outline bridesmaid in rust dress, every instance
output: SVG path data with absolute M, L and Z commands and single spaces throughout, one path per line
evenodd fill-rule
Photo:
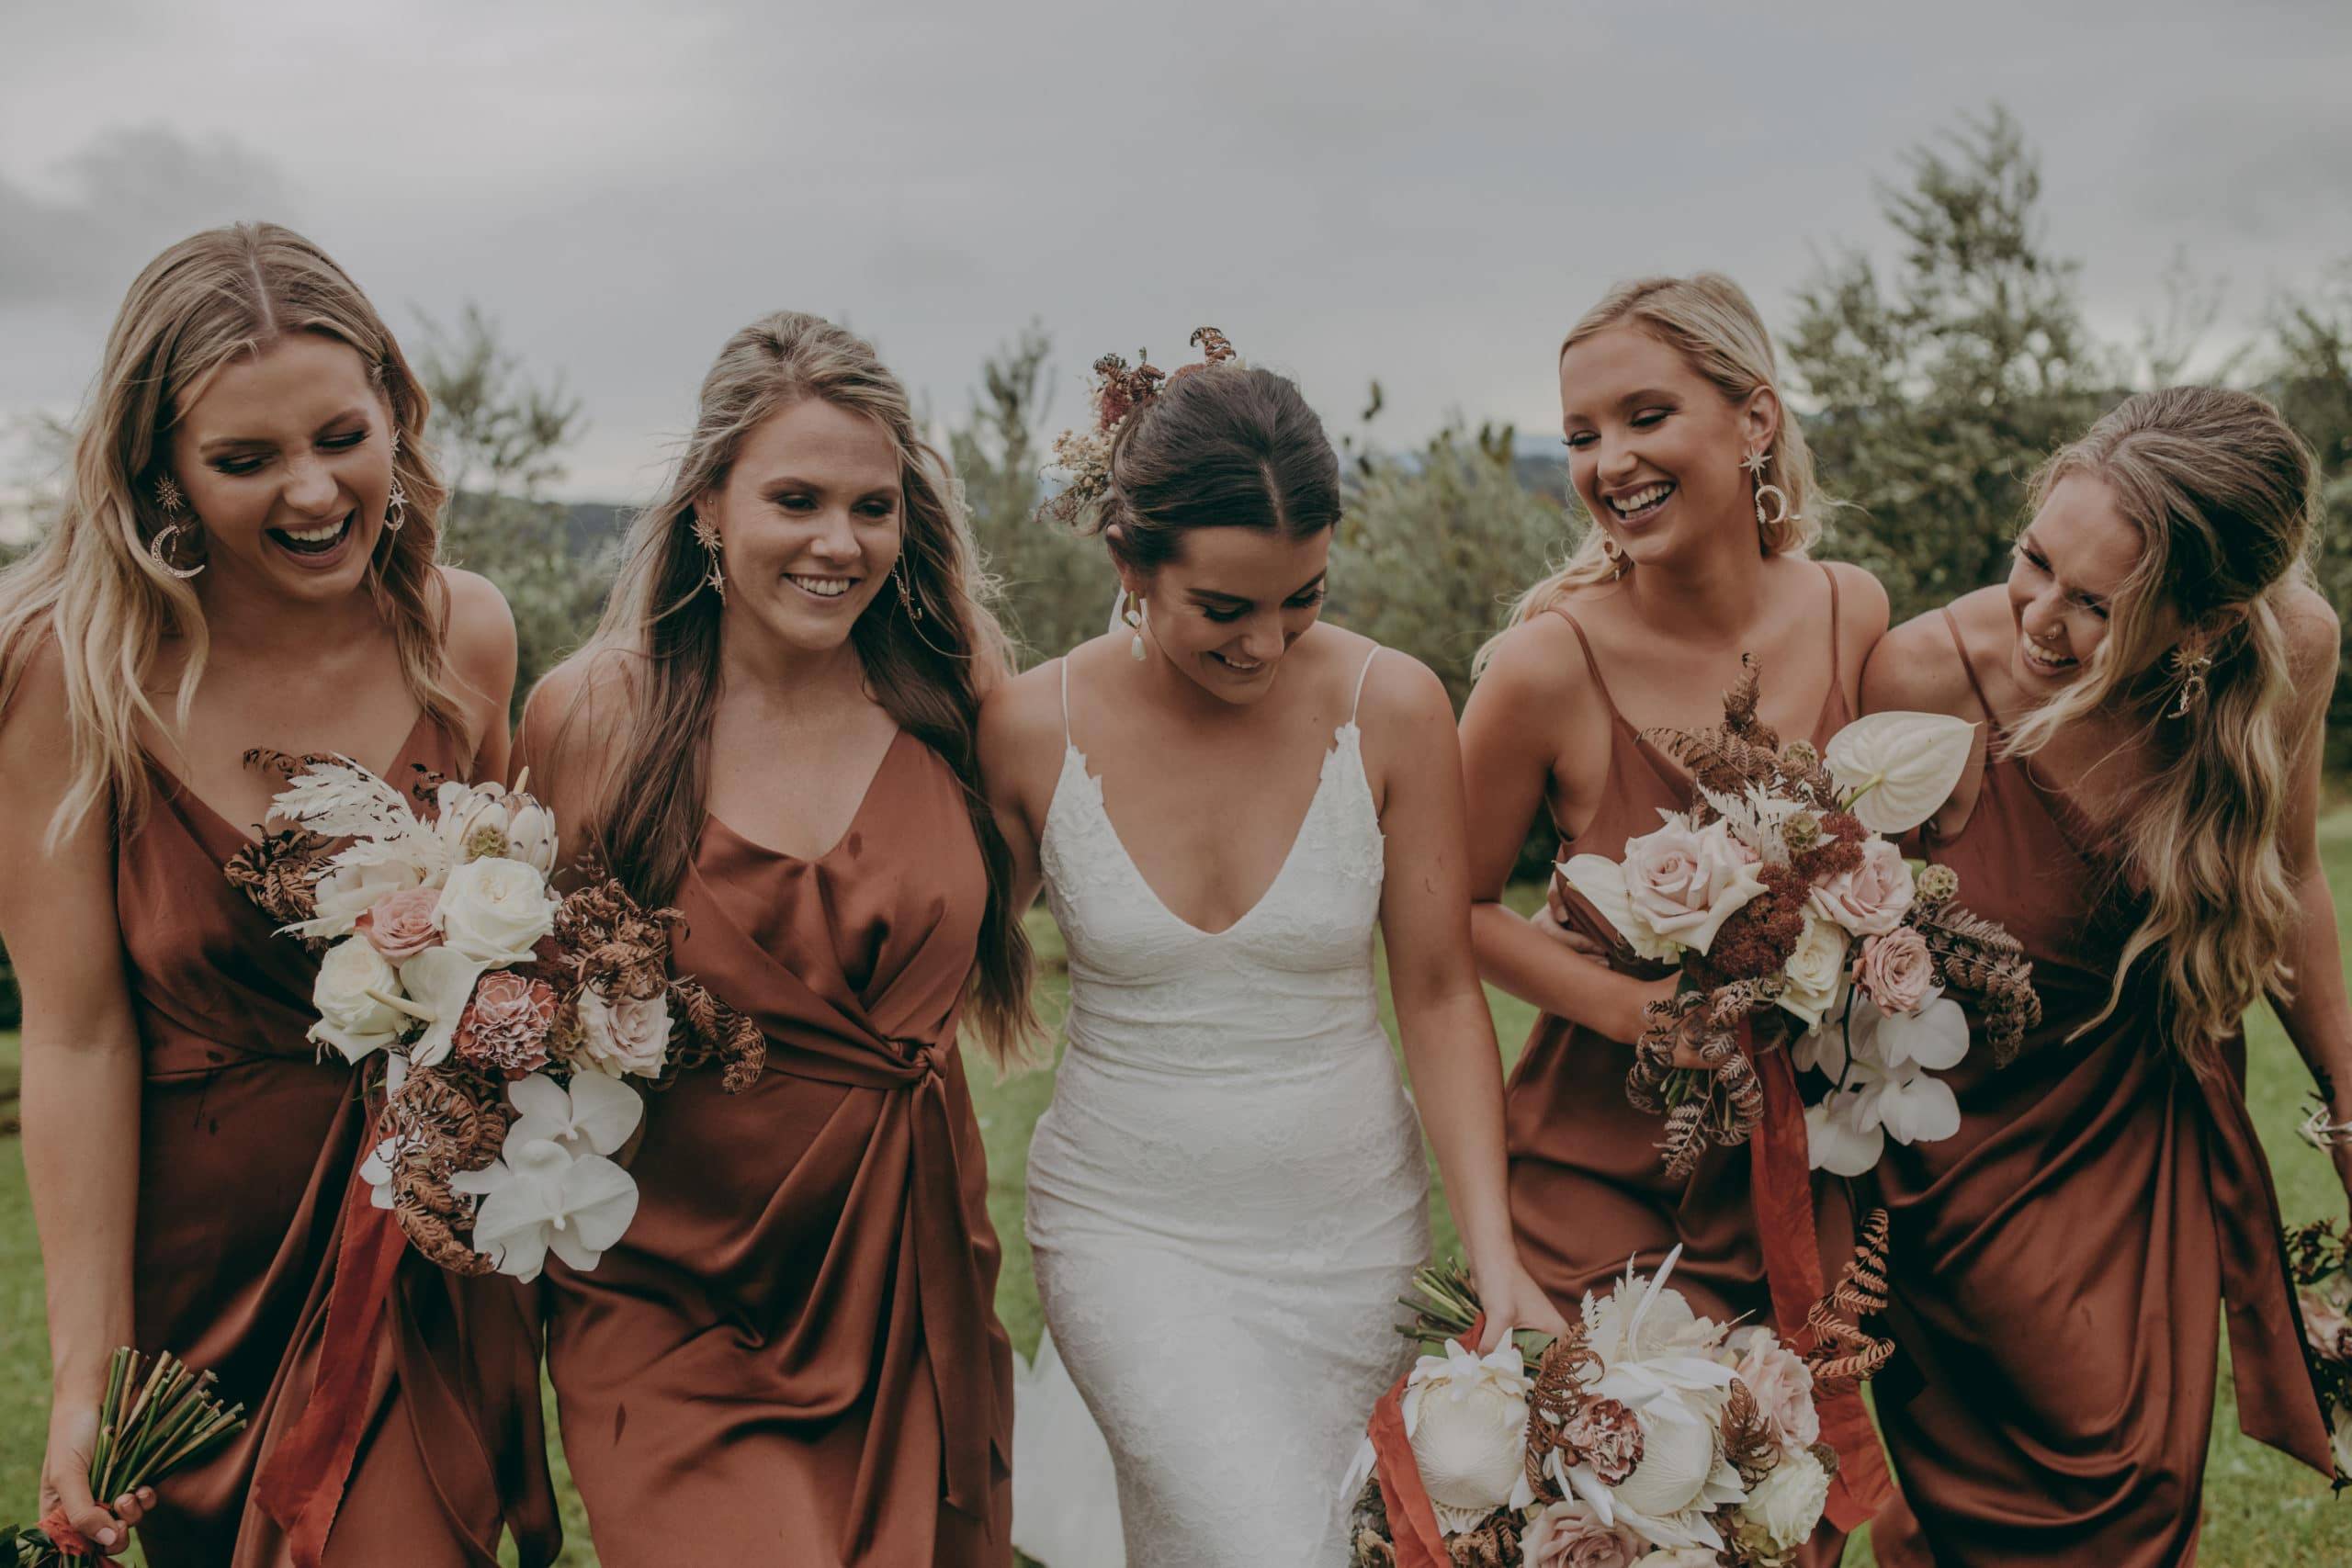
M 347 754 L 392 780 L 499 773 L 515 656 L 511 618 L 488 581 L 435 565 L 439 479 L 418 448 L 426 400 L 379 316 L 331 260 L 287 230 L 257 224 L 195 235 L 151 263 L 125 300 L 77 446 L 71 502 L 58 530 L 0 583 L 0 862 L 33 872 L 0 879 L 0 925 L 24 988 L 25 1150 L 43 1248 L 54 1377 L 42 1504 L 115 1552 L 135 1524 L 153 1564 L 492 1564 L 508 1529 L 526 1564 L 550 1562 L 560 1545 L 538 1416 L 537 1329 L 511 1280 L 455 1279 L 412 1255 L 355 1174 L 369 1138 L 353 1066 L 307 1040 L 316 963 L 223 875 L 263 823 L 275 781 L 241 761 L 248 748 Z M 213 1371 L 252 1423 L 220 1455 L 134 1496 L 91 1500 L 86 1469 L 107 1354 L 127 1342 Z
M 1004 667 L 1001 635 L 974 596 L 971 549 L 944 463 L 916 434 L 904 391 L 861 339 L 812 316 L 777 313 L 735 334 L 705 380 L 696 426 L 665 498 L 634 525 L 623 573 L 596 638 L 540 685 L 526 716 L 521 757 L 563 821 L 649 904 L 683 912 L 675 964 L 759 1025 L 768 1046 L 763 1077 L 738 1096 L 692 1069 L 652 1098 L 631 1168 L 642 1196 L 632 1227 L 590 1272 L 551 1268 L 550 1359 L 567 1453 L 606 1568 L 669 1564 L 682 1551 L 742 1563 L 1009 1565 L 1012 1351 L 993 1310 L 1000 1252 L 986 1209 L 986 1161 L 957 1039 L 967 1018 L 1000 1046 L 1027 1031 L 1028 949 L 1006 907 L 1007 859 L 976 789 L 973 747 L 980 687 Z
M 1862 662 L 1886 624 L 1883 591 L 1860 569 L 1802 558 L 1814 532 L 1811 457 L 1777 395 L 1771 343 L 1746 296 L 1728 278 L 1707 275 L 1620 285 L 1568 334 L 1559 365 L 1571 483 L 1594 524 L 1567 567 L 1521 597 L 1510 627 L 1487 648 L 1462 726 L 1470 807 L 1475 939 L 1488 980 L 1544 1010 L 1508 1089 L 1510 1203 L 1522 1258 L 1562 1311 L 1623 1273 L 1630 1258 L 1648 1272 L 1679 1244 L 1673 1281 L 1702 1314 L 1792 1325 L 1811 1301 L 1795 1265 L 1770 1282 L 1749 1176 L 1750 1148 L 1712 1149 L 1688 1179 L 1669 1180 L 1660 1163 L 1661 1121 L 1628 1104 L 1624 1086 L 1645 1002 L 1672 993 L 1672 973 L 1634 960 L 1580 897 L 1565 907 L 1576 952 L 1508 909 L 1499 900 L 1538 811 L 1546 812 L 1569 850 L 1611 856 L 1692 800 L 1689 778 L 1639 732 L 1657 726 L 1700 728 L 1721 720 L 1721 696 L 1752 653 L 1764 669 L 1763 718 L 1786 736 L 1824 739 L 1850 716 Z M 1876 1452 L 1858 1406 L 1841 1427 L 1825 1409 L 1825 1429 L 1865 1480 Z M 1784 1249 L 1819 1276 L 1813 1226 L 1795 1220 Z M 1851 1494 L 1832 1503 L 1849 1526 L 1863 1514 Z M 1768 463 L 1757 479 L 1742 462 L 1760 453 Z M 1786 502 L 1757 487 L 1774 479 Z
M 1959 873 L 1961 904 L 2018 935 L 2033 963 L 2044 1021 L 2007 1067 L 1975 1052 L 1948 1077 L 1961 1100 L 1962 1131 L 1943 1142 L 1890 1146 L 1875 1175 L 1894 1219 L 1894 1333 L 1908 1370 L 1881 1384 L 1878 1409 L 1903 1490 L 1872 1526 L 1877 1558 L 1887 1564 L 2101 1563 L 2103 1568 L 2153 1568 L 2194 1561 L 2224 1303 L 2240 1422 L 2247 1434 L 2328 1472 L 2328 1432 L 2304 1369 L 2301 1328 L 2280 1257 L 2278 1205 L 2244 1096 L 2243 1013 L 2267 991 L 2318 1080 L 2334 1123 L 2352 1122 L 2352 1017 L 2315 837 L 2321 730 L 2339 642 L 2335 618 L 2302 567 L 2315 502 L 2311 455 L 2266 402 L 2243 393 L 2189 387 L 2132 398 L 2044 469 L 2007 587 L 1983 589 L 1889 634 L 1868 667 L 1867 705 L 1948 712 L 1984 723 L 1981 757 L 1918 847 Z M 2352 1149 L 2338 1142 L 2335 1168 L 2352 1190 Z

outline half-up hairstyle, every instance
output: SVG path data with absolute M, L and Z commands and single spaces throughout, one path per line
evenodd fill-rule
M 1742 404 L 1759 389 L 1771 388 L 1781 406 L 1764 479 L 1782 490 L 1788 501 L 1782 520 L 1758 529 L 1760 554 L 1804 557 L 1819 535 L 1819 513 L 1832 503 L 1820 492 L 1802 428 L 1781 389 L 1773 344 L 1761 318 L 1741 287 L 1724 275 L 1709 272 L 1684 278 L 1656 276 L 1616 285 L 1574 325 L 1561 344 L 1559 356 L 1607 329 L 1628 324 L 1680 354 L 1694 372 L 1713 385 L 1730 404 Z M 1507 629 L 1539 616 L 1573 590 L 1610 580 L 1620 569 L 1604 549 L 1605 532 L 1571 490 L 1571 502 L 1582 514 L 1583 528 L 1563 567 L 1528 589 L 1514 602 L 1505 623 Z M 1489 660 L 1498 638 L 1489 640 L 1474 660 L 1474 674 Z
M 275 223 L 246 223 L 200 232 L 164 250 L 135 279 L 115 320 L 93 393 L 77 426 L 62 518 L 28 558 L 0 574 L 0 713 L 4 713 L 40 643 L 52 636 L 61 649 L 73 745 L 72 780 L 49 829 L 52 844 L 102 807 L 112 810 L 119 833 L 134 832 L 151 803 L 152 780 L 138 735 L 141 721 L 167 735 L 185 724 L 207 660 L 209 637 L 196 589 L 151 558 L 150 542 L 170 525 L 157 501 L 157 482 L 169 475 L 172 428 L 232 360 L 257 355 L 293 333 L 318 333 L 358 353 L 386 401 L 399 439 L 393 474 L 409 500 L 404 527 L 380 531 L 366 577 L 376 610 L 393 632 L 403 679 L 424 712 L 452 737 L 467 767 L 475 744 L 449 683 L 445 645 L 447 603 L 435 567 L 438 517 L 446 491 L 423 443 L 429 400 L 389 329 L 358 287 L 312 243 Z M 146 677 L 162 642 L 175 636 L 188 645 L 169 726 L 146 694 Z
M 1294 382 L 1272 371 L 1227 361 L 1181 370 L 1121 423 L 1110 451 L 1108 494 L 1091 513 L 1091 530 L 1102 534 L 1115 560 L 1147 576 L 1177 556 L 1189 529 L 1239 525 L 1305 539 L 1335 526 L 1342 513 L 1339 462 L 1322 425 Z
M 707 814 L 711 732 L 720 689 L 720 596 L 707 586 L 709 556 L 695 536 L 696 504 L 721 489 L 747 438 L 775 415 L 814 399 L 875 421 L 898 451 L 903 489 L 901 558 L 920 626 L 895 591 L 878 593 L 851 630 L 875 698 L 901 726 L 945 759 L 961 782 L 988 872 L 989 892 L 970 998 L 972 1023 L 1000 1066 L 1020 1057 L 1038 1032 L 1029 996 L 1034 958 L 1011 898 L 1012 860 L 979 786 L 976 740 L 980 695 L 987 680 L 1012 668 L 1009 644 L 989 607 L 959 488 L 946 458 L 919 434 L 906 391 L 865 340 L 815 315 L 780 311 L 758 320 L 729 339 L 703 382 L 694 427 L 661 501 L 636 516 L 623 546 L 623 565 L 584 660 L 616 660 L 627 673 L 616 749 L 596 783 L 586 838 L 605 865 L 650 908 L 668 903 L 684 878 Z
M 2148 910 L 2123 952 L 2103 1019 L 2114 1010 L 2135 967 L 2155 968 L 2167 1034 L 2200 1075 L 2219 1070 L 2219 1049 L 2259 996 L 2284 993 L 2292 978 L 2285 962 L 2299 908 L 2279 841 L 2294 759 L 2289 720 L 2296 694 L 2283 615 L 2288 596 L 2312 581 L 2307 555 L 2316 533 L 2319 500 L 2314 455 L 2268 402 L 2246 391 L 2181 386 L 2131 397 L 2037 473 L 2030 494 L 2036 511 L 2063 479 L 2082 474 L 2103 481 L 2143 543 L 2139 562 L 2110 602 L 2109 629 L 2080 679 L 2014 727 L 2004 754 L 2030 757 L 2069 726 L 2100 710 L 2129 715 L 2155 749 L 2157 766 L 2124 807 L 2119 877 L 2143 891 Z M 2168 658 L 2178 634 L 2211 657 L 2201 701 L 2173 717 L 2181 682 Z M 2166 605 L 2179 620 L 2167 631 Z

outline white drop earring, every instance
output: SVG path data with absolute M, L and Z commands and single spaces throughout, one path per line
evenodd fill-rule
M 1122 620 L 1135 631 L 1130 647 L 1131 657 L 1138 662 L 1148 658 L 1143 630 L 1145 624 L 1145 613 L 1138 596 L 1130 591 L 1125 593 L 1122 613 Z

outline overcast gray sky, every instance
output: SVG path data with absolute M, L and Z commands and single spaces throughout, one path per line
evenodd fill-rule
M 589 416 L 564 493 L 630 501 L 650 491 L 702 372 L 728 333 L 769 308 L 814 309 L 861 329 L 938 415 L 961 413 L 980 357 L 1035 317 L 1053 334 L 1065 417 L 1096 353 L 1145 346 L 1171 356 L 1193 324 L 1222 325 L 1251 360 L 1292 371 L 1328 418 L 1351 423 L 1370 377 L 1387 389 L 1383 440 L 1416 441 L 1452 411 L 1542 431 L 1557 420 L 1552 355 L 1563 328 L 1617 276 L 1715 265 L 1745 282 L 1777 326 L 1816 256 L 1847 243 L 1883 245 L 1871 181 L 1897 172 L 1900 150 L 2000 99 L 2043 151 L 2050 239 L 2080 259 L 2094 323 L 2128 339 L 2176 251 L 2231 282 L 2222 333 L 2246 331 L 2276 288 L 2309 286 L 2352 250 L 2352 6 L 2338 0 L 1970 0 L 1965 4 L 1313 4 L 1198 0 L 1143 6 L 1032 0 L 944 4 L 548 0 L 0 2 L 0 415 L 76 404 L 125 286 L 155 250 L 198 227 L 244 216 L 290 222 L 337 256 L 403 333 L 478 300 L 533 368 L 564 375 Z

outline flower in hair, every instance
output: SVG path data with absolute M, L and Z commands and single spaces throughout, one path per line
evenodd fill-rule
M 1120 354 L 1106 354 L 1094 361 L 1089 398 L 1095 412 L 1091 429 L 1067 429 L 1055 439 L 1048 471 L 1062 475 L 1062 487 L 1040 510 L 1065 524 L 1077 525 L 1108 495 L 1111 481 L 1110 455 L 1119 432 L 1136 412 L 1150 404 L 1170 383 L 1200 370 L 1238 360 L 1228 338 L 1214 326 L 1196 329 L 1189 342 L 1204 350 L 1204 361 L 1167 373 L 1149 363 L 1148 352 L 1140 350 L 1133 367 Z

